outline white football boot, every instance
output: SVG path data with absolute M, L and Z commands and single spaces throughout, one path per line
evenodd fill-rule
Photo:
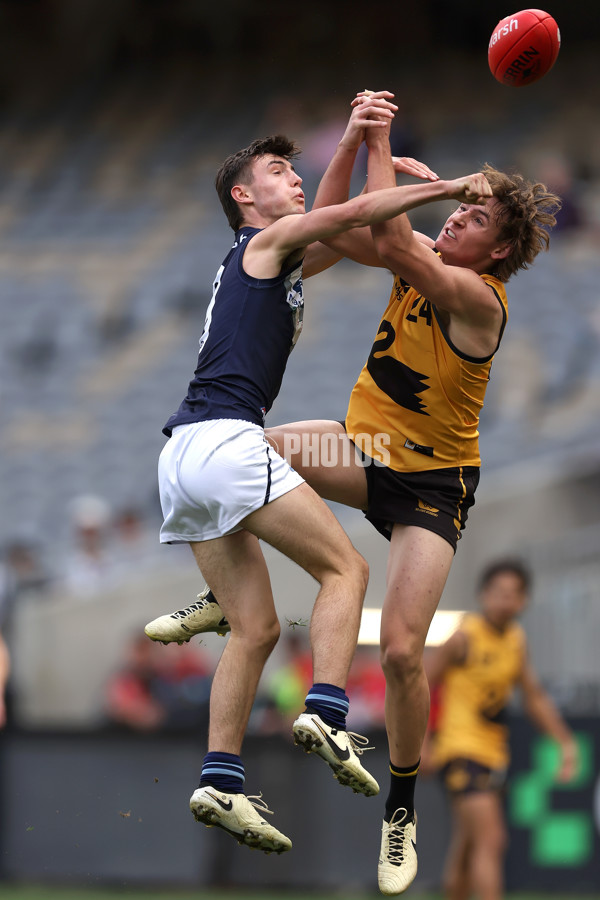
M 211 786 L 197 788 L 190 799 L 190 808 L 195 818 L 209 827 L 216 826 L 231 834 L 240 844 L 244 844 L 253 849 L 259 849 L 266 853 L 275 852 L 279 854 L 290 849 L 292 845 L 291 840 L 260 817 L 265 813 L 272 814 L 260 796 L 247 796 L 242 793 L 224 793 Z
M 401 808 L 395 811 L 390 822 L 383 821 L 381 847 L 378 868 L 378 884 L 381 893 L 387 895 L 396 895 L 405 891 L 413 881 L 417 873 L 416 832 L 417 818 L 416 813 L 412 819 L 407 821 L 407 809 Z
M 369 796 L 373 796 L 379 793 L 379 785 L 366 769 L 362 766 L 358 757 L 366 750 L 370 748 L 366 737 L 350 732 L 339 730 L 325 723 L 317 713 L 304 711 L 293 724 L 294 742 L 308 753 L 315 752 L 324 759 L 333 771 L 335 777 L 340 784 L 350 786 L 354 792 Z
M 144 630 L 147 636 L 153 640 L 167 644 L 174 641 L 180 644 L 187 642 L 195 635 L 208 632 L 215 632 L 220 635 L 224 635 L 230 631 L 230 627 L 218 603 L 212 596 L 208 599 L 210 590 L 207 586 L 198 596 L 197 602 L 184 609 L 157 618 L 146 625 Z

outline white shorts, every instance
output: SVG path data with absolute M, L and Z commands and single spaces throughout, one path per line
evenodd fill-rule
M 160 500 L 164 518 L 160 533 L 160 542 L 169 543 L 211 540 L 242 529 L 239 522 L 253 512 L 301 484 L 305 480 L 269 445 L 262 428 L 249 422 L 233 419 L 219 419 L 177 426 L 161 452 L 158 468 Z

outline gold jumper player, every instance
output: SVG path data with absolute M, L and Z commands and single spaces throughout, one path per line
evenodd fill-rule
M 564 782 L 573 776 L 577 760 L 576 742 L 549 696 L 542 688 L 528 656 L 525 632 L 516 621 L 527 603 L 530 587 L 530 574 L 520 561 L 507 559 L 493 561 L 481 572 L 478 595 L 481 612 L 467 614 L 456 631 L 444 644 L 427 651 L 425 662 L 430 688 L 439 690 L 439 711 L 423 750 L 424 768 L 439 768 L 452 805 L 452 835 L 444 872 L 444 891 L 449 900 L 462 900 L 474 894 L 479 900 L 499 900 L 502 896 L 502 869 L 506 840 L 502 796 L 509 759 L 509 734 L 504 710 L 515 687 L 521 688 L 526 713 L 539 728 L 557 741 L 562 756 L 557 778 Z

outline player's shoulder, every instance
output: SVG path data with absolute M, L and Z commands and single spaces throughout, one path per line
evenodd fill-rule
M 244 249 L 252 238 L 265 229 L 244 225 L 235 232 L 234 242 L 232 248 L 233 250 L 238 249 Z
M 435 250 L 435 241 L 429 236 L 417 231 L 413 232 L 415 238 L 417 241 L 430 249 Z
M 497 276 L 489 273 L 480 274 L 480 277 L 488 287 L 490 287 L 503 304 L 506 306 L 507 300 L 507 293 L 505 283 L 500 280 Z

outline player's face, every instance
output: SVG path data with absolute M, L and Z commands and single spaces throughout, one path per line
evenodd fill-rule
M 305 197 L 301 188 L 302 180 L 289 161 L 273 155 L 266 155 L 255 160 L 252 167 L 252 182 L 246 187 L 252 197 L 255 209 L 269 222 L 275 221 L 285 215 L 305 213 Z
M 470 268 L 481 274 L 493 271 L 495 261 L 506 255 L 507 245 L 498 240 L 499 233 L 494 208 L 498 202 L 496 198 L 490 198 L 483 206 L 463 203 L 449 216 L 436 241 L 435 247 L 441 254 L 441 258 L 446 264 Z
M 484 614 L 489 621 L 498 628 L 503 628 L 522 613 L 527 601 L 527 593 L 520 577 L 514 572 L 501 572 L 494 576 L 481 593 L 480 600 Z

